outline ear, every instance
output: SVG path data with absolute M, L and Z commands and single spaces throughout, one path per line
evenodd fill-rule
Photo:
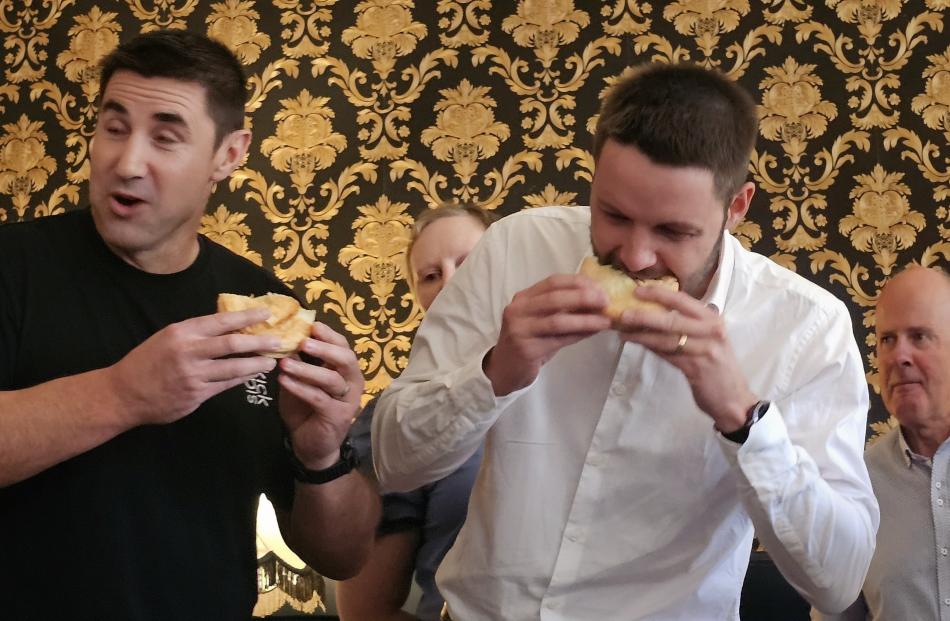
M 214 155 L 216 163 L 212 173 L 211 181 L 215 183 L 227 178 L 242 162 L 250 144 L 251 134 L 248 129 L 234 130 L 224 137 Z
M 733 197 L 730 204 L 727 209 L 725 226 L 728 230 L 732 231 L 737 224 L 744 218 L 750 206 L 752 198 L 755 192 L 755 185 L 751 182 L 746 182 L 740 188 Z

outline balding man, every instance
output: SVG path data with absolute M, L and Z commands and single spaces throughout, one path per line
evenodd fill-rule
M 950 442 L 946 441 L 950 435 L 950 277 L 937 270 L 914 266 L 893 277 L 881 292 L 876 309 L 877 349 L 881 393 L 887 410 L 900 423 L 866 452 L 866 461 L 881 514 L 877 545 L 860 598 L 840 616 L 815 616 L 827 620 L 950 620 Z

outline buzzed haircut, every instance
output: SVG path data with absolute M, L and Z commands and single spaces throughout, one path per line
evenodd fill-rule
M 110 79 L 116 71 L 127 70 L 147 78 L 158 77 L 197 83 L 205 88 L 207 111 L 215 125 L 215 147 L 220 144 L 225 135 L 243 127 L 247 96 L 246 79 L 240 63 L 233 53 L 223 44 L 206 36 L 184 30 L 164 29 L 141 34 L 119 46 L 101 62 L 100 101 Z
M 710 170 L 713 174 L 717 197 L 728 202 L 746 180 L 749 161 L 757 135 L 757 117 L 755 103 L 745 90 L 719 72 L 688 63 L 643 65 L 613 86 L 603 103 L 594 136 L 593 154 L 596 161 L 608 139 L 635 147 L 655 163 L 674 166 L 697 166 Z

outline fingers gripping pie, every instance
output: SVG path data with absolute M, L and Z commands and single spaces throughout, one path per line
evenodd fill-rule
M 262 355 L 277 358 L 285 357 L 299 350 L 302 343 L 310 334 L 311 326 L 315 320 L 315 311 L 302 308 L 295 298 L 285 295 L 273 293 L 255 297 L 226 293 L 220 293 L 217 299 L 217 312 L 238 311 L 261 307 L 267 308 L 271 313 L 268 319 L 244 328 L 239 332 L 255 335 L 271 335 L 279 337 L 281 342 L 279 350 L 267 352 L 258 352 Z
M 604 290 L 608 298 L 608 304 L 603 313 L 616 322 L 625 310 L 636 308 L 666 310 L 662 305 L 639 299 L 635 292 L 640 285 L 647 285 L 664 287 L 676 292 L 679 288 L 678 280 L 671 276 L 666 276 L 660 279 L 640 280 L 634 279 L 613 267 L 600 264 L 596 257 L 590 256 L 584 259 L 578 272 L 592 279 Z

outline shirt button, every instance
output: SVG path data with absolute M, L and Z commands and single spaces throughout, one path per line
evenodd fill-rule
M 614 397 L 619 397 L 623 396 L 626 392 L 626 387 L 621 383 L 615 383 L 611 386 L 610 391 L 611 395 L 616 396 Z
M 944 502 L 943 499 L 937 499 L 937 505 L 939 506 L 943 506 Z
M 950 606 L 950 598 L 946 598 L 945 600 L 944 598 L 944 604 Z
M 942 548 L 941 549 L 941 554 L 945 556 L 949 555 L 948 554 L 948 548 L 944 547 Z
M 590 466 L 594 468 L 598 468 L 603 466 L 604 462 L 604 458 L 599 455 L 592 455 L 588 457 L 588 458 L 586 463 Z
M 544 607 L 550 610 L 554 610 L 558 608 L 560 604 L 556 601 L 548 600 L 544 602 Z M 947 603 L 950 604 L 950 600 L 947 600 Z

